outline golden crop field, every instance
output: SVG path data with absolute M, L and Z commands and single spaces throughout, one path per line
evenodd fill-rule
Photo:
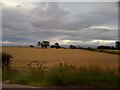
M 111 67 L 109 68 L 114 68 L 118 67 L 118 55 L 103 53 L 90 51 L 86 50 L 76 49 L 50 49 L 52 48 L 45 49 L 37 48 L 21 47 L 4 47 L 3 46 L 2 51 L 4 51 L 12 55 L 13 57 L 13 59 L 12 66 L 17 67 L 22 67 L 26 66 L 26 65 L 31 63 L 33 61 L 40 61 L 38 62 L 49 67 L 57 65 L 59 65 L 59 63 L 70 64 L 70 65 L 81 66 L 89 66 L 93 65 L 96 66 L 100 66 L 102 68 Z

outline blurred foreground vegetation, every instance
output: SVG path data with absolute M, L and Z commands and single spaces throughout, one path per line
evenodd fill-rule
M 116 69 L 110 70 L 112 69 L 103 70 L 98 67 L 92 67 L 94 66 L 88 67 L 81 67 L 77 68 L 74 66 L 68 65 L 64 65 L 60 64 L 60 66 L 58 66 L 51 68 L 46 69 L 43 67 L 42 66 L 38 68 L 32 68 L 30 67 L 26 70 L 21 70 L 23 71 L 17 70 L 12 70 L 14 69 L 7 70 L 3 70 L 2 75 L 3 75 L 2 79 L 4 80 L 2 81 L 9 80 L 10 80 L 10 83 L 21 84 L 34 86 L 41 87 L 62 87 L 60 86 L 65 87 L 69 86 L 82 87 L 80 86 L 85 87 L 118 87 L 118 82 L 120 79 L 118 73 L 119 72 L 114 70 Z

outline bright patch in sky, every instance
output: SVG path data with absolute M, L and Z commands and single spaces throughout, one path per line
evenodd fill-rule
M 2 1 L 3 5 L 6 6 L 11 7 L 15 7 L 20 4 L 20 3 L 8 1 Z
M 90 42 L 95 43 L 99 43 L 100 45 L 104 45 L 110 43 L 115 43 L 117 41 L 111 40 L 93 40 Z

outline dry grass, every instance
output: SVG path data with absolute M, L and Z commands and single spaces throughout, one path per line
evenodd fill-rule
M 100 66 L 102 68 L 111 67 L 109 68 L 114 68 L 118 67 L 118 55 L 114 55 L 105 53 L 95 52 L 85 50 L 77 49 L 45 49 L 35 48 L 19 47 L 3 47 L 2 50 L 5 51 L 10 54 L 14 57 L 13 60 L 12 65 L 15 67 L 23 67 L 30 63 L 32 61 L 38 61 L 44 65 L 49 66 L 47 67 L 51 67 L 59 64 L 60 62 L 63 63 L 69 64 L 77 66 L 89 66 L 93 65 L 96 66 Z

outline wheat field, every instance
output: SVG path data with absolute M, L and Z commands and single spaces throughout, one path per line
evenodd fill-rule
M 38 48 L 22 47 L 3 47 L 2 50 L 4 52 L 6 52 L 12 55 L 13 57 L 12 62 L 12 66 L 17 68 L 20 67 L 24 67 L 29 64 L 33 61 L 40 61 L 38 62 L 46 66 L 51 67 L 57 65 L 59 65 L 59 63 L 70 64 L 70 65 L 81 66 L 100 66 L 101 68 L 105 68 L 109 67 L 110 68 L 114 68 L 118 67 L 118 55 L 103 53 L 90 51 L 78 49 L 50 49 L 52 48 L 44 49 Z

